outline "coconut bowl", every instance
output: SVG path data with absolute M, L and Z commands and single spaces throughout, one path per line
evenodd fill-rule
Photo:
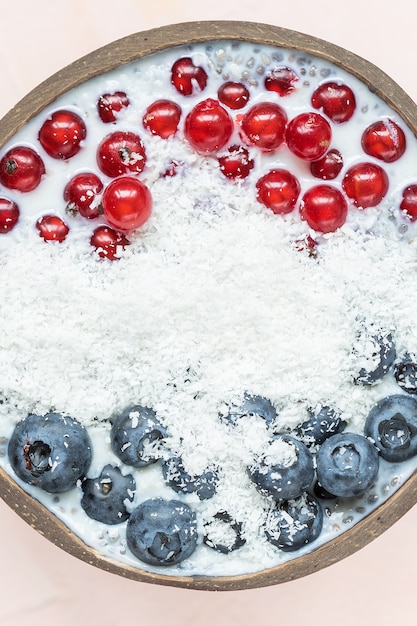
M 381 70 L 365 60 L 338 46 L 305 34 L 265 24 L 234 21 L 194 22 L 172 25 L 134 34 L 109 44 L 72 63 L 42 83 L 21 100 L 0 122 L 0 150 L 11 143 L 15 134 L 43 111 L 54 106 L 55 101 L 82 84 L 103 74 L 164 51 L 178 48 L 184 53 L 185 47 L 226 41 L 232 44 L 247 42 L 261 48 L 290 50 L 300 58 L 307 55 L 341 68 L 387 104 L 411 135 L 417 135 L 417 109 L 415 104 L 399 86 Z M 272 567 L 254 567 L 252 571 L 225 575 L 207 573 L 202 565 L 201 571 L 171 573 L 168 566 L 163 571 L 150 569 L 138 560 L 136 565 L 108 553 L 97 545 L 90 545 L 38 500 L 35 489 L 27 490 L 5 463 L 0 469 L 0 493 L 5 502 L 37 532 L 68 553 L 93 566 L 136 581 L 202 590 L 234 590 L 256 588 L 282 583 L 306 576 L 340 561 L 366 545 L 390 527 L 413 506 L 417 498 L 416 459 L 415 468 L 408 464 L 406 474 L 402 475 L 401 464 L 392 473 L 399 477 L 399 486 L 392 486 L 389 496 L 383 498 L 352 523 L 347 522 L 325 542 L 313 543 L 299 553 L 295 551 Z M 300 80 L 309 81 L 309 68 L 303 70 L 300 64 Z M 3 434 L 0 428 L 5 459 L 7 452 L 8 436 Z M 258 80 L 264 80 L 264 75 L 259 70 Z M 326 502 L 322 508 L 326 517 Z M 285 98 L 278 101 L 285 106 Z

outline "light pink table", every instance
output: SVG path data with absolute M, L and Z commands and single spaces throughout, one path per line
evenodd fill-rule
M 314 575 L 288 584 L 260 590 L 216 594 L 138 584 L 100 571 L 74 559 L 45 540 L 0 502 L 0 626 L 44 626 L 47 622 L 59 626 L 79 625 L 121 626 L 129 623 L 144 626 L 220 626 L 233 625 L 290 626 L 328 624 L 366 626 L 416 623 L 416 598 L 415 581 L 417 577 L 417 507 L 381 537 L 352 557 Z M 32 88 L 55 71 L 91 50 L 130 33 L 165 24 L 198 19 L 240 19 L 270 23 L 309 33 L 340 45 L 372 61 L 391 76 L 417 101 L 417 84 L 415 34 L 417 6 L 407 0 L 368 2 L 361 0 L 298 0 L 294 3 L 279 3 L 275 0 L 212 0 L 202 3 L 195 0 L 56 0 L 21 0 L 17 3 L 1 1 L 0 17 L 0 62 L 2 85 L 0 112 L 1 116 Z

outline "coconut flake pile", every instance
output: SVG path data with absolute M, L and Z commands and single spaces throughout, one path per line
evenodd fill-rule
M 156 179 L 151 187 L 155 207 L 150 221 L 139 231 L 118 262 L 99 261 L 74 229 L 63 244 L 47 244 L 33 234 L 24 232 L 0 257 L 1 310 L 0 369 L 3 396 L 16 408 L 16 419 L 31 411 L 45 412 L 51 409 L 70 414 L 88 425 L 106 419 L 133 402 L 154 407 L 179 440 L 185 430 L 204 447 L 212 441 L 205 424 L 211 415 L 217 417 L 220 403 L 238 400 L 245 391 L 266 396 L 276 405 L 281 422 L 300 423 L 303 407 L 327 404 L 338 407 L 349 421 L 363 417 L 375 396 L 352 387 L 352 379 L 358 369 L 351 354 L 359 326 L 366 321 L 393 333 L 398 350 L 417 350 L 413 327 L 413 303 L 409 296 L 415 279 L 415 249 L 395 225 L 370 208 L 365 218 L 358 210 L 343 228 L 319 244 L 317 260 L 292 245 L 301 231 L 299 217 L 276 216 L 257 203 L 252 190 L 223 180 L 212 194 L 204 181 L 222 177 L 212 161 L 201 158 L 199 184 L 184 186 L 187 167 L 175 177 Z M 359 219 L 384 221 L 383 237 L 356 226 Z

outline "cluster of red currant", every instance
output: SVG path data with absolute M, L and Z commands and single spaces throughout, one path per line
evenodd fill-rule
M 311 111 L 300 113 L 289 121 L 285 109 L 276 102 L 265 100 L 248 107 L 250 92 L 242 82 L 226 81 L 218 88 L 217 99 L 209 97 L 198 102 L 187 114 L 183 123 L 183 134 L 189 145 L 198 153 L 218 159 L 220 172 L 229 180 L 246 179 L 255 165 L 249 149 L 254 148 L 268 154 L 284 146 L 307 166 L 314 177 L 325 182 L 311 186 L 301 197 L 301 185 L 296 175 L 284 167 L 273 168 L 256 181 L 257 200 L 276 214 L 288 214 L 298 205 L 301 218 L 314 230 L 321 233 L 333 232 L 346 221 L 349 200 L 362 209 L 378 205 L 388 192 L 389 180 L 385 169 L 374 161 L 359 161 L 346 171 L 339 187 L 328 183 L 339 175 L 343 167 L 343 157 L 340 151 L 331 147 L 333 124 L 343 124 L 350 120 L 356 109 L 355 95 L 348 85 L 332 80 L 317 87 L 311 98 Z M 105 187 L 99 176 L 92 172 L 77 173 L 66 185 L 63 194 L 69 212 L 91 220 L 103 214 L 108 224 L 97 227 L 91 237 L 91 243 L 103 258 L 117 259 L 117 249 L 130 243 L 124 234 L 141 226 L 149 217 L 152 207 L 152 198 L 149 189 L 138 177 L 146 165 L 146 150 L 140 136 L 133 132 L 117 130 L 105 136 L 97 147 L 97 165 L 101 172 L 112 180 Z M 57 110 L 44 122 L 37 137 L 43 149 L 51 158 L 67 160 L 78 153 L 87 135 L 86 124 L 73 110 Z M 4 187 L 26 193 L 36 189 L 45 173 L 45 166 L 40 154 L 30 147 L 21 145 L 9 149 L 0 161 L 0 182 Z M 406 139 L 403 131 L 392 119 L 382 119 L 368 126 L 362 134 L 362 148 L 365 154 L 381 162 L 390 163 L 400 158 L 406 149 Z M 142 118 L 143 127 L 152 134 L 165 139 L 177 134 L 182 114 L 181 108 L 176 102 L 161 98 L 149 105 Z M 188 96 L 205 90 L 208 80 L 207 72 L 189 57 L 181 57 L 171 67 L 171 83 L 180 95 Z M 283 99 L 295 90 L 300 77 L 289 67 L 278 67 L 265 77 L 264 86 L 267 91 L 276 93 Z M 126 93 L 120 91 L 102 95 L 97 104 L 98 115 L 105 124 L 117 121 L 117 114 L 131 103 Z M 40 235 L 47 241 L 64 241 L 70 228 L 58 215 L 44 215 L 35 223 Z M 10 199 L 0 196 L 0 232 L 9 232 L 19 220 L 19 206 Z M 400 208 L 413 220 L 417 219 L 417 185 L 410 185 L 404 191 Z M 164 174 L 174 176 L 177 171 L 175 162 Z M 230 141 L 234 134 L 240 141 Z M 232 114 L 246 107 L 245 112 Z
M 139 174 L 143 170 L 146 160 L 145 148 L 139 136 L 133 133 L 117 131 L 106 136 L 98 146 L 97 163 L 102 173 L 113 179 L 105 188 L 99 176 L 92 172 L 86 172 L 75 174 L 64 188 L 63 195 L 69 213 L 78 213 L 85 218 L 93 219 L 103 214 L 110 226 L 102 225 L 95 229 L 91 238 L 91 243 L 99 252 L 99 256 L 115 260 L 118 246 L 125 247 L 129 242 L 123 233 L 133 230 L 143 224 L 150 215 L 152 206 L 151 194 L 145 184 L 132 174 Z M 85 123 L 79 115 L 69 110 L 57 110 L 42 124 L 38 136 L 41 146 L 51 158 L 66 160 L 78 154 L 87 135 Z M 32 191 L 38 186 L 45 172 L 45 166 L 41 157 L 33 148 L 26 146 L 16 146 L 7 151 L 0 162 L 0 181 L 3 186 L 25 193 Z M 36 223 L 40 236 L 46 241 L 64 241 L 69 231 L 68 225 L 56 214 L 41 216 Z M 98 111 L 103 122 L 116 121 L 115 113 L 128 103 L 126 94 L 102 95 L 97 105 Z M 16 202 L 6 198 L 0 198 L 0 229 L 3 233 L 11 230 L 18 221 L 20 212 Z
M 225 82 L 218 91 L 218 100 L 209 98 L 198 103 L 185 118 L 184 136 L 197 152 L 204 154 L 220 153 L 227 145 L 236 125 L 243 145 L 233 145 L 218 157 L 221 172 L 230 179 L 247 178 L 254 164 L 246 147 L 255 147 L 264 152 L 274 151 L 285 144 L 291 153 L 308 164 L 311 174 L 316 178 L 326 181 L 336 179 L 343 167 L 343 157 L 339 150 L 330 148 L 332 137 L 331 123 L 342 124 L 350 120 L 356 109 L 356 102 L 353 90 L 347 85 L 333 80 L 318 86 L 311 98 L 312 111 L 301 113 L 289 121 L 284 107 L 272 101 L 258 102 L 233 120 L 227 109 L 236 110 L 245 107 L 249 101 L 249 90 L 240 82 Z M 362 161 L 348 168 L 343 178 L 341 188 L 325 183 L 310 187 L 300 200 L 301 186 L 296 176 L 286 168 L 276 168 L 269 171 L 256 182 L 258 200 L 276 214 L 291 213 L 299 201 L 300 214 L 313 230 L 323 233 L 333 232 L 345 222 L 348 209 L 348 198 L 356 206 L 363 209 L 378 205 L 387 193 L 389 184 L 387 173 L 380 165 L 372 161 Z M 369 125 L 362 134 L 362 148 L 365 154 L 385 163 L 390 163 L 402 157 L 407 145 L 404 131 L 392 119 L 383 119 Z M 190 58 L 181 58 L 172 67 L 172 81 L 178 92 L 187 95 L 193 93 L 193 84 L 203 91 L 207 82 L 207 75 L 202 67 L 195 67 Z M 296 73 L 288 67 L 279 67 L 267 75 L 264 81 L 265 89 L 284 97 L 293 92 L 299 79 Z M 401 208 L 412 219 L 417 219 L 417 186 L 412 185 L 405 189 Z

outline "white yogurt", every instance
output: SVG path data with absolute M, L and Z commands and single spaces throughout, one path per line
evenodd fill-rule
M 214 498 L 202 502 L 194 495 L 177 495 L 164 482 L 159 463 L 144 469 L 121 468 L 135 477 L 137 489 L 131 509 L 147 498 L 158 496 L 185 500 L 197 513 L 199 528 L 223 509 L 242 523 L 246 545 L 225 556 L 200 542 L 193 555 L 177 567 L 153 568 L 137 560 L 126 547 L 125 523 L 112 527 L 90 520 L 80 506 L 81 487 L 56 497 L 16 481 L 60 518 L 81 540 L 119 562 L 172 575 L 235 575 L 265 569 L 315 549 L 352 526 L 387 499 L 414 471 L 417 460 L 395 465 L 382 461 L 376 485 L 358 499 L 325 501 L 324 527 L 319 539 L 295 553 L 283 553 L 268 542 L 261 528 L 272 503 L 257 492 L 247 475 L 247 467 L 265 447 L 270 437 L 262 420 L 243 418 L 234 429 L 218 421 L 219 407 L 247 391 L 270 398 L 278 412 L 276 430 L 287 431 L 307 419 L 306 408 L 327 405 L 338 407 L 349 431 L 362 432 L 367 413 L 379 398 L 401 391 L 390 373 L 378 384 L 365 388 L 351 383 L 356 367 L 351 353 L 359 316 L 392 332 L 398 353 L 417 352 L 415 313 L 416 227 L 399 214 L 402 188 L 416 181 L 417 141 L 399 116 L 357 79 L 332 64 L 301 53 L 244 43 L 215 42 L 163 51 L 93 79 L 62 96 L 15 135 L 2 151 L 20 143 L 34 147 L 45 161 L 46 175 L 37 189 L 27 194 L 1 189 L 1 194 L 17 201 L 22 215 L 14 231 L 0 238 L 1 333 L 0 340 L 0 438 L 7 442 L 16 423 L 30 412 L 44 413 L 53 410 L 69 414 L 86 425 L 93 442 L 93 461 L 88 476 L 97 477 L 105 464 L 122 465 L 110 448 L 110 418 L 131 404 L 152 406 L 169 432 L 171 444 L 197 473 L 214 461 L 220 468 L 220 484 Z M 406 154 L 396 162 L 383 165 L 391 183 L 387 195 L 378 207 L 361 211 L 350 205 L 346 224 L 330 236 L 311 232 L 296 210 L 287 216 L 275 215 L 256 200 L 256 181 L 273 167 L 287 167 L 298 177 L 302 191 L 322 182 L 311 175 L 308 165 L 290 154 L 285 145 L 270 154 L 249 147 L 255 166 L 246 180 L 232 183 L 220 173 L 216 158 L 197 155 L 185 142 L 181 126 L 186 115 L 202 98 L 215 97 L 224 80 L 243 80 L 251 92 L 248 105 L 231 116 L 236 117 L 261 100 L 279 102 L 290 118 L 311 108 L 310 97 L 317 85 L 331 79 L 346 82 L 354 91 L 358 108 L 346 124 L 332 124 L 332 144 L 344 154 L 344 169 L 332 184 L 340 188 L 344 173 L 355 161 L 376 161 L 360 152 L 361 132 L 373 121 L 388 116 L 399 124 L 407 136 Z M 131 242 L 118 262 L 99 261 L 89 242 L 93 228 L 105 222 L 101 217 L 91 221 L 66 214 L 62 190 L 75 172 L 96 171 L 105 183 L 110 182 L 96 166 L 96 148 L 101 139 L 115 128 L 139 133 L 147 150 L 147 164 L 140 178 L 151 188 L 154 212 L 146 224 L 130 236 Z M 51 160 L 38 143 L 37 134 L 48 114 L 61 108 L 72 109 L 84 118 L 88 136 L 79 154 L 67 161 Z M 179 102 L 182 114 L 179 132 L 167 141 L 150 135 L 140 123 L 147 106 L 161 97 Z M 172 62 L 186 55 L 208 72 L 208 88 L 189 97 L 179 95 L 169 81 Z M 281 64 L 293 68 L 300 78 L 293 94 L 282 98 L 263 88 L 264 75 Z M 44 243 L 34 226 L 37 217 L 50 212 L 61 215 L 71 230 L 62 244 Z M 131 105 L 121 112 L 116 125 L 101 123 L 95 106 L 102 93 L 126 91 Z M 318 239 L 318 261 L 294 249 L 294 242 L 309 233 Z M 173 160 L 179 164 L 176 177 L 160 176 Z M 0 466 L 15 479 L 4 448 Z M 237 131 L 229 144 L 240 142 Z

